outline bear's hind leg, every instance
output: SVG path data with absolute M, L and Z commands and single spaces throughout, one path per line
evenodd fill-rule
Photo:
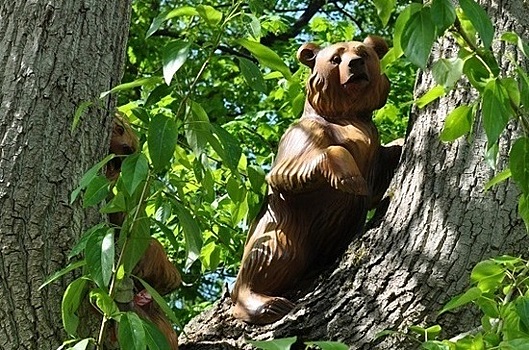
M 237 318 L 249 323 L 256 324 L 267 324 L 275 322 L 284 316 L 294 308 L 295 304 L 283 297 L 274 297 L 256 293 L 249 290 L 240 291 L 233 310 L 233 315 Z

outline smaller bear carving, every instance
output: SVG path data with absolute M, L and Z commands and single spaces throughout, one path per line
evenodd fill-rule
M 152 238 L 143 256 L 132 271 L 133 275 L 137 276 L 144 280 L 161 295 L 165 295 L 175 290 L 181 284 L 181 277 L 177 268 L 170 262 L 164 249 L 158 240 Z M 135 312 L 141 317 L 152 322 L 165 336 L 169 345 L 172 350 L 178 350 L 178 338 L 171 324 L 163 312 L 140 282 L 136 282 L 132 288 L 135 295 L 133 300 L 128 300 L 120 306 L 125 311 L 130 310 Z M 123 157 L 135 153 L 139 148 L 139 140 L 130 126 L 122 116 L 117 113 L 114 118 L 112 134 L 110 142 L 110 153 L 117 155 L 107 164 L 105 176 L 111 181 L 118 181 Z M 109 214 L 109 222 L 120 228 L 125 220 L 125 213 L 120 212 Z
M 372 120 L 372 111 L 385 105 L 390 85 L 385 75 L 381 74 L 380 59 L 388 50 L 385 40 L 370 35 L 362 42 L 342 42 L 323 48 L 311 43 L 302 45 L 297 54 L 299 61 L 312 69 L 307 85 L 307 97 L 303 114 L 299 121 L 289 128 L 281 139 L 275 162 L 267 178 L 269 191 L 266 202 L 251 227 L 246 243 L 240 269 L 232 294 L 234 316 L 249 323 L 264 324 L 275 322 L 291 310 L 295 305 L 284 295 L 295 290 L 300 281 L 336 260 L 345 250 L 354 237 L 362 231 L 368 209 L 376 206 L 386 189 L 394 169 L 388 169 L 378 161 L 386 151 L 380 144 L 378 132 Z

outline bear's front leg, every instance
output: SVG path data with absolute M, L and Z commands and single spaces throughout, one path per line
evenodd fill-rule
M 267 180 L 272 189 L 279 192 L 287 192 L 287 193 L 308 191 L 325 183 L 338 190 L 357 195 L 367 196 L 369 191 L 367 182 L 350 152 L 342 146 L 329 146 L 322 149 L 314 150 L 295 158 L 294 157 L 285 159 L 278 163 L 271 171 L 267 177 Z

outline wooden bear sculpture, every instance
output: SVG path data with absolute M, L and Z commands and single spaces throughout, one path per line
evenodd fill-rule
M 179 271 L 169 260 L 163 246 L 158 240 L 151 238 L 145 253 L 135 267 L 132 273 L 144 280 L 161 295 L 165 295 L 175 290 L 181 284 L 181 277 Z M 172 350 L 178 349 L 178 338 L 171 324 L 163 312 L 140 282 L 136 282 L 132 287 L 135 295 L 134 299 L 120 305 L 122 311 L 134 311 L 141 317 L 153 323 L 165 337 Z M 105 176 L 111 181 L 117 181 L 120 175 L 123 156 L 135 153 L 139 148 L 139 140 L 128 123 L 120 115 L 116 115 L 113 122 L 113 128 L 110 143 L 110 153 L 117 155 L 107 165 Z M 109 214 L 109 222 L 118 227 L 122 226 L 126 217 L 125 213 L 119 212 Z
M 389 81 L 380 71 L 380 59 L 388 50 L 386 43 L 379 37 L 370 36 L 362 42 L 343 42 L 321 49 L 313 43 L 303 44 L 296 55 L 301 62 L 312 69 L 307 85 L 307 98 L 302 118 L 287 130 L 280 142 L 275 162 L 267 178 L 269 189 L 266 203 L 250 229 L 240 269 L 232 294 L 234 303 L 233 316 L 250 323 L 263 324 L 275 322 L 291 310 L 295 305 L 285 297 L 286 293 L 294 291 L 301 280 L 336 260 L 345 250 L 354 237 L 362 231 L 368 209 L 375 206 L 387 188 L 394 169 L 387 169 L 385 149 L 380 145 L 378 132 L 372 120 L 372 112 L 385 104 L 389 90 Z M 390 156 L 396 158 L 392 149 Z

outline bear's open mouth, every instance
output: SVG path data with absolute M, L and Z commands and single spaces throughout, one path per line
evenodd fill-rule
M 355 74 L 351 74 L 347 80 L 343 85 L 354 84 L 362 82 L 368 82 L 369 80 L 369 79 L 366 73 L 359 73 Z

